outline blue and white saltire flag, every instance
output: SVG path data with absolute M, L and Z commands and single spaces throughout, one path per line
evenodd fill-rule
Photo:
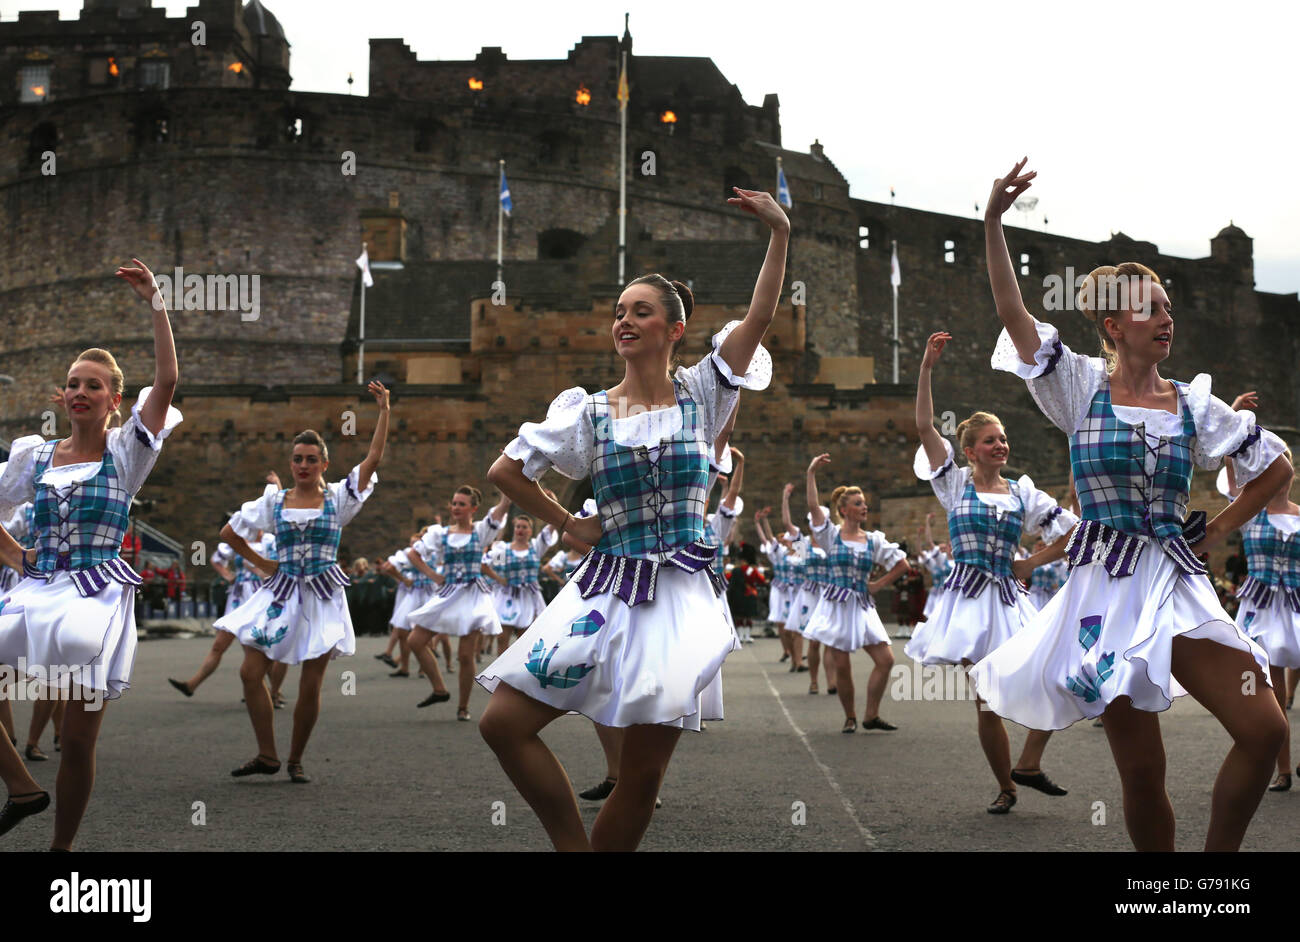
M 788 185 L 784 173 L 783 168 L 778 161 L 778 177 L 777 186 L 779 203 L 786 208 L 792 208 L 792 201 Z
M 512 206 L 511 196 L 504 169 L 502 167 L 500 179 L 500 194 L 499 199 L 504 212 L 507 216 L 511 214 Z
M 374 283 L 369 264 L 368 254 L 368 250 L 363 243 L 363 252 L 356 260 L 357 267 L 361 269 L 363 285 L 366 287 L 373 287 Z

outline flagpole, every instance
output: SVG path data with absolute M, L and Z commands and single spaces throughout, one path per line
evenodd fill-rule
M 361 281 L 360 320 L 358 361 L 357 368 L 357 384 L 362 384 L 364 380 L 364 341 L 365 319 L 365 293 L 366 289 L 364 271 Z M 367 250 L 366 245 L 363 241 L 363 256 Z
M 899 329 L 898 310 L 898 286 L 892 283 L 894 279 L 891 273 L 891 283 L 893 299 L 893 382 L 896 386 L 900 382 L 899 369 L 899 338 L 898 333 Z M 896 258 L 897 243 L 894 239 L 892 244 L 894 254 Z
M 620 185 L 619 228 L 618 284 L 622 287 L 625 277 L 626 227 L 626 189 L 627 121 L 627 100 L 621 101 L 620 143 Z M 622 53 L 622 77 L 626 78 L 627 60 L 627 53 L 625 49 Z
M 503 232 L 504 202 L 500 195 L 504 185 L 504 159 L 500 159 L 499 164 L 498 203 L 498 228 L 497 251 L 497 282 L 502 282 L 503 278 Z

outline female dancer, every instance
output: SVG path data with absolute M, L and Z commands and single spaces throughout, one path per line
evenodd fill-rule
M 807 469 L 807 498 L 814 540 L 827 554 L 828 585 L 810 615 L 803 634 L 827 647 L 835 666 L 836 687 L 845 713 L 844 733 L 854 733 L 857 727 L 850 653 L 864 647 L 874 664 L 868 679 L 863 729 L 894 730 L 898 728 L 879 717 L 879 707 L 894 659 L 887 633 L 875 608 L 874 593 L 900 578 L 907 569 L 905 554 L 880 531 L 865 531 L 868 510 L 864 494 L 857 486 L 839 486 L 832 492 L 830 504 L 839 523 L 832 523 L 820 505 L 816 479 L 816 469 L 831 463 L 828 453 L 815 457 Z M 874 564 L 888 570 L 879 580 L 869 580 Z
M 809 695 L 819 694 L 817 677 L 824 663 L 827 695 L 837 695 L 834 660 L 828 655 L 823 661 L 821 642 L 804 635 L 808 621 L 822 595 L 829 587 L 829 579 L 826 552 L 810 540 L 792 523 L 789 511 L 789 498 L 793 490 L 793 483 L 786 483 L 782 499 L 782 517 L 787 534 L 791 534 L 795 551 L 803 561 L 803 579 L 792 596 L 787 627 L 809 643 L 807 658 L 810 675 Z M 829 508 L 821 506 L 823 516 L 829 516 Z
M 47 695 L 68 698 L 62 730 L 62 757 L 56 785 L 57 803 L 52 850 L 69 850 L 89 800 L 95 777 L 95 746 L 104 716 L 103 699 L 117 699 L 129 685 L 136 645 L 134 597 L 141 578 L 119 557 L 132 499 L 145 482 L 164 440 L 182 417 L 170 404 L 178 381 L 177 360 L 168 315 L 152 275 L 143 263 L 133 258 L 136 267 L 121 267 L 116 272 L 152 309 L 155 364 L 154 384 L 142 390 L 129 418 L 117 429 L 108 425 L 120 404 L 125 379 L 111 354 L 101 349 L 85 350 L 70 367 L 61 400 L 71 422 L 70 438 L 45 442 L 37 435 L 14 440 L 0 483 L 0 514 L 28 500 L 34 500 L 37 547 L 24 555 L 27 577 L 7 595 L 0 618 L 0 663 L 17 664 L 19 658 L 44 671 Z M 21 797 L 11 789 L 30 786 L 11 770 L 18 753 L 6 742 L 0 746 L 0 771 L 11 791 L 11 802 L 0 815 L 0 831 L 48 805 L 48 795 L 38 790 Z
M 927 552 L 920 557 L 922 564 L 931 575 L 931 584 L 923 614 L 922 622 L 927 621 L 932 616 L 944 594 L 944 583 L 953 570 L 952 551 L 950 542 L 934 543 L 932 532 L 932 522 L 934 514 L 930 511 L 926 517 L 924 536 Z
M 424 707 L 450 699 L 429 643 L 436 634 L 459 637 L 457 656 L 460 668 L 457 720 L 470 720 L 468 707 L 480 634 L 495 635 L 503 631 L 483 576 L 493 571 L 483 564 L 484 553 L 505 522 L 511 501 L 504 495 L 485 517 L 475 523 L 472 517 L 482 498 L 478 489 L 466 485 L 456 489 L 451 502 L 451 524 L 446 527 L 431 527 L 407 554 L 413 564 L 440 587 L 429 601 L 406 616 L 411 629 L 408 642 L 432 687 L 432 693 L 416 706 Z M 445 575 L 430 567 L 429 560 L 445 567 Z
M 247 564 L 228 543 L 221 542 L 210 560 L 214 569 L 231 583 L 228 595 L 225 614 L 230 614 L 248 599 L 261 587 L 264 574 Z M 223 656 L 236 638 L 233 634 L 218 630 L 211 648 L 195 674 L 187 682 L 168 677 L 168 682 L 187 697 L 192 697 L 199 687 L 219 666 Z M 267 679 L 271 686 L 272 703 L 276 709 L 282 709 L 286 702 L 279 692 L 288 668 L 287 664 L 269 661 Z M 253 536 L 253 545 L 261 556 L 274 560 L 276 556 L 274 534 L 258 530 Z M 272 471 L 267 474 L 264 497 L 280 490 L 280 478 Z
M 1021 585 L 1036 567 L 1060 556 L 1077 518 L 1035 487 L 1027 475 L 1014 482 L 1000 476 L 1011 450 L 1004 429 L 995 415 L 978 411 L 958 426 L 958 438 L 968 465 L 959 469 L 954 464 L 952 446 L 934 429 L 930 376 L 950 335 L 940 332 L 930 335 L 918 376 L 915 421 L 921 441 L 914 468 L 919 479 L 928 480 L 948 516 L 948 528 L 955 544 L 955 564 L 932 616 L 906 645 L 905 654 L 922 665 L 962 665 L 967 668 L 1019 632 L 1036 613 Z M 987 812 L 1006 815 L 1017 801 L 1016 783 L 1056 796 L 1067 794 L 1041 771 L 1041 758 L 1051 733 L 1030 728 L 1016 768 L 1010 765 L 1010 745 L 1002 719 L 976 700 L 980 744 L 1001 790 Z M 1055 541 L 1052 547 L 1025 561 L 1015 558 L 1024 532 L 1039 534 Z
M 773 574 L 769 597 L 769 620 L 779 626 L 779 632 L 784 654 L 782 661 L 789 659 L 791 663 L 790 672 L 803 672 L 809 670 L 803 662 L 802 635 L 796 631 L 787 629 L 792 601 L 802 564 L 793 548 L 793 542 L 787 532 L 775 537 L 766 522 L 772 508 L 764 508 L 755 514 L 755 528 L 762 542 L 762 548 L 771 562 Z
M 287 770 L 292 783 L 309 783 L 301 759 L 319 714 L 324 673 L 331 658 L 355 654 L 355 632 L 342 588 L 350 583 L 337 562 L 337 549 L 342 530 L 359 512 L 378 481 L 376 470 L 383 456 L 390 415 L 389 392 L 381 383 L 371 382 L 368 387 L 380 410 L 367 455 L 346 478 L 328 486 L 321 480 L 329 465 L 327 446 L 317 433 L 309 429 L 294 437 L 292 455 L 295 486 L 246 503 L 222 530 L 222 537 L 247 561 L 271 576 L 241 608 L 219 619 L 213 626 L 236 637 L 246 652 L 240 673 L 247 709 L 260 752 L 231 775 L 276 774 L 280 768 L 273 726 L 272 701 L 262 681 L 271 661 L 302 665 Z M 274 531 L 279 561 L 264 558 L 245 541 L 259 530 Z
M 1029 581 L 1029 601 L 1035 610 L 1041 610 L 1064 584 L 1068 574 L 1068 567 L 1063 559 L 1058 559 L 1034 569 Z M 1046 541 L 1040 540 L 1034 545 L 1034 553 L 1038 554 L 1047 548 Z
M 502 542 L 493 548 L 491 567 L 499 573 L 503 581 L 493 591 L 493 599 L 502 627 L 502 633 L 498 641 L 498 655 L 503 654 L 515 636 L 522 634 L 532 622 L 546 607 L 541 591 L 539 576 L 542 554 L 559 538 L 551 526 L 543 527 L 541 533 L 533 537 L 533 519 L 525 514 L 519 514 L 514 517 L 512 542 L 508 544 Z
M 1251 411 L 1237 412 L 1210 394 L 1210 377 L 1203 374 L 1187 385 L 1162 378 L 1157 367 L 1169 354 L 1174 331 L 1171 302 L 1153 271 L 1136 263 L 1098 269 L 1085 278 L 1079 305 L 1098 330 L 1107 359 L 1081 356 L 1062 344 L 1055 328 L 1037 321 L 1025 309 L 1003 234 L 1000 217 L 1032 180 L 1022 161 L 993 186 L 985 217 L 988 268 L 999 317 L 1004 324 L 992 365 L 1023 377 L 1044 414 L 1070 437 L 1070 452 L 1083 520 L 1067 548 L 1072 570 L 1064 588 L 1028 626 L 972 669 L 975 688 L 995 712 L 1032 728 L 1058 729 L 1104 712 L 1104 728 L 1121 777 L 1127 829 L 1137 850 L 1174 850 L 1174 815 L 1164 788 L 1165 764 L 1158 716 L 1175 697 L 1189 692 L 1221 722 L 1234 741 L 1215 782 L 1205 850 L 1236 850 L 1261 799 L 1287 729 L 1275 698 L 1242 695 L 1244 676 L 1268 684 L 1268 657 L 1224 612 L 1197 556 L 1258 514 L 1287 477 L 1281 439 L 1258 426 Z M 1203 517 L 1184 526 L 1193 464 L 1212 469 L 1231 455 L 1242 493 L 1198 534 Z
M 1286 668 L 1300 668 L 1300 506 L 1290 500 L 1289 494 L 1294 476 L 1292 472 L 1260 513 L 1241 528 L 1248 575 L 1236 592 L 1240 601 L 1235 624 L 1266 652 L 1272 685 L 1285 719 Z M 1292 785 L 1288 723 L 1288 732 L 1277 755 L 1278 773 L 1268 791 L 1287 791 Z M 1235 482 L 1234 461 L 1229 458 L 1220 477 L 1221 489 L 1232 501 L 1240 494 Z M 1288 448 L 1284 453 L 1289 465 L 1294 460 Z
M 407 637 L 410 630 L 405 617 L 413 610 L 428 601 L 429 592 L 417 587 L 417 578 L 431 590 L 434 581 L 417 570 L 410 562 L 406 552 L 419 540 L 422 533 L 415 533 L 410 536 L 407 546 L 378 563 L 379 570 L 397 582 L 393 608 L 389 620 L 390 632 L 386 650 L 374 657 L 394 669 L 389 677 L 408 677 L 410 652 Z M 398 648 L 399 660 L 392 659 L 392 651 Z
M 544 424 L 525 424 L 488 476 L 528 512 L 595 546 L 571 581 L 523 637 L 483 673 L 481 682 L 494 693 L 479 729 L 559 849 L 635 849 L 648 825 L 663 775 L 682 729 L 699 729 L 701 696 L 736 643 L 707 567 L 715 551 L 702 541 L 709 454 L 736 401 L 738 382 L 772 320 L 783 281 L 790 222 L 768 193 L 736 189 L 729 203 L 754 214 L 773 231 L 747 316 L 716 349 L 693 368 L 667 372 L 673 349 L 683 337 L 693 301 L 688 287 L 651 274 L 626 286 L 615 308 L 611 336 L 625 363 L 625 377 L 615 388 L 592 395 L 571 388 L 555 399 Z M 537 735 L 543 727 L 572 708 L 605 725 L 626 727 L 617 785 L 600 811 L 588 841 L 565 771 Z M 533 483 L 551 466 L 572 479 L 592 476 L 599 516 L 575 521 Z

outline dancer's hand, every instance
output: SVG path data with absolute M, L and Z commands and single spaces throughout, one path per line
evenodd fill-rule
M 726 199 L 729 204 L 756 216 L 775 231 L 789 232 L 790 227 L 789 220 L 784 211 L 768 192 L 763 191 L 749 190 L 733 187 L 736 196 Z
M 783 490 L 783 497 L 788 499 L 794 490 L 794 483 L 785 483 Z
M 275 471 L 272 470 L 268 472 L 266 479 L 266 483 L 274 486 L 278 490 L 282 489 L 282 484 L 280 479 Z
M 265 565 L 261 565 L 256 567 L 264 572 L 267 579 L 273 576 L 277 573 L 280 564 L 278 560 L 266 560 Z
M 937 363 L 943 349 L 947 342 L 953 337 L 945 331 L 939 331 L 930 335 L 927 341 L 925 352 L 922 363 L 922 369 L 932 369 Z
M 1239 411 L 1244 408 L 1248 408 L 1254 410 L 1258 404 L 1257 391 L 1250 391 L 1237 396 L 1232 403 L 1231 408 L 1235 411 Z
M 1012 565 L 1013 575 L 1020 581 L 1026 584 L 1030 582 L 1033 572 L 1036 567 L 1027 558 L 1013 560 Z
M 1013 206 L 1016 199 L 1031 186 L 1037 172 L 1021 173 L 1027 161 L 1026 157 L 1015 164 L 1007 175 L 994 181 L 992 189 L 986 205 L 985 220 L 990 221 L 998 220 Z
M 390 392 L 383 384 L 378 381 L 371 381 L 368 385 L 368 390 L 374 397 L 381 411 L 388 411 L 390 408 Z
M 133 257 L 132 261 L 139 267 L 120 266 L 115 274 L 127 281 L 138 296 L 158 309 L 162 309 L 162 301 L 153 274 L 143 262 Z
M 744 454 L 737 448 L 733 446 L 729 446 L 729 450 L 732 456 L 733 464 L 743 463 L 745 459 Z
M 830 457 L 828 453 L 824 453 L 813 458 L 807 470 L 807 474 L 814 475 L 822 467 L 830 464 Z
M 603 531 L 599 514 L 586 517 L 574 517 L 564 532 L 590 546 L 595 547 L 603 535 Z

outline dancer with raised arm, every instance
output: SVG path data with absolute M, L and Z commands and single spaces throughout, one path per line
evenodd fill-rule
M 1292 474 L 1257 515 L 1241 527 L 1243 553 L 1246 559 L 1248 575 L 1236 592 L 1239 603 L 1235 624 L 1263 649 L 1268 657 L 1273 691 L 1286 718 L 1286 670 L 1300 668 L 1300 507 L 1289 496 L 1293 478 Z M 1289 729 L 1277 756 L 1277 774 L 1268 791 L 1288 791 L 1292 785 Z M 1220 475 L 1220 490 L 1232 501 L 1240 494 L 1235 481 L 1234 462 L 1230 457 Z M 1293 463 L 1292 452 L 1288 449 L 1283 453 L 1289 463 Z
M 948 516 L 948 529 L 954 545 L 954 564 L 936 608 L 906 645 L 905 654 L 922 665 L 959 665 L 970 667 L 1024 628 L 1036 613 L 1023 586 L 1036 567 L 1060 558 L 1077 517 L 1062 508 L 1026 476 L 1014 481 L 1001 477 L 1011 450 L 1002 422 L 989 412 L 976 412 L 958 426 L 958 438 L 968 465 L 957 468 L 952 447 L 934 427 L 931 376 L 950 335 L 940 331 L 929 337 L 918 376 L 915 421 L 921 442 L 913 469 L 920 479 L 928 480 Z M 1041 759 L 1051 732 L 1030 728 L 1017 766 L 1011 767 L 1009 739 L 1001 718 L 976 699 L 980 743 L 1001 791 L 987 810 L 994 814 L 1007 814 L 1017 801 L 1017 783 L 1054 796 L 1067 794 L 1041 770 Z M 1021 538 L 1026 531 L 1055 542 L 1027 560 L 1016 558 Z
M 1030 624 L 971 670 L 976 689 L 996 713 L 1032 728 L 1061 729 L 1082 718 L 1104 714 L 1104 729 L 1122 781 L 1126 827 L 1137 850 L 1174 850 L 1175 819 L 1164 785 L 1165 761 L 1158 714 L 1188 692 L 1221 722 L 1233 741 L 1215 782 L 1205 850 L 1237 850 L 1267 785 L 1287 728 L 1275 697 L 1252 695 L 1269 680 L 1267 655 L 1225 613 L 1198 557 L 1261 511 L 1290 473 L 1281 439 L 1259 426 L 1250 410 L 1235 411 L 1211 394 L 1211 378 L 1203 373 L 1188 384 L 1163 379 L 1158 367 L 1169 355 L 1175 332 L 1172 302 L 1154 271 L 1133 261 L 1093 270 L 1084 280 L 1078 306 L 1097 329 L 1106 358 L 1080 356 L 1062 343 L 1055 327 L 1038 321 L 1026 310 L 1002 230 L 1001 216 L 1033 181 L 1022 160 L 994 184 L 984 217 L 988 270 L 1002 330 L 992 365 L 1023 377 L 1042 413 L 1069 437 L 1071 463 L 1083 517 L 1066 551 L 1072 569 L 1064 587 Z M 1232 456 L 1241 494 L 1209 523 L 1187 514 L 1193 465 L 1212 470 Z
M 501 634 L 502 629 L 485 576 L 488 571 L 483 562 L 484 555 L 505 523 L 511 500 L 506 495 L 477 523 L 472 518 L 481 500 L 480 491 L 464 484 L 452 495 L 450 526 L 429 528 L 422 539 L 407 553 L 412 563 L 439 586 L 431 600 L 411 612 L 406 619 L 412 630 L 408 642 L 433 690 L 417 707 L 424 707 L 450 699 L 429 642 L 435 635 L 458 636 L 457 660 L 460 672 L 457 720 L 468 721 L 472 718 L 468 709 L 480 636 Z M 445 569 L 441 573 L 431 567 L 430 562 Z
M 301 761 L 319 714 L 324 673 L 332 658 L 355 654 L 355 635 L 343 588 L 350 582 L 336 560 L 341 531 L 359 512 L 378 482 L 377 469 L 383 457 L 390 416 L 389 392 L 381 383 L 372 381 L 367 388 L 379 407 L 376 425 L 366 457 L 343 479 L 327 486 L 322 479 L 329 466 L 327 445 L 315 431 L 307 430 L 294 437 L 292 448 L 293 487 L 268 493 L 244 505 L 222 530 L 222 537 L 249 563 L 270 575 L 259 590 L 235 611 L 216 621 L 214 628 L 233 634 L 243 647 L 245 656 L 240 671 L 246 705 L 257 743 L 259 754 L 230 774 L 237 777 L 278 772 L 281 766 L 274 736 L 272 699 L 262 681 L 272 662 L 301 665 L 299 692 L 293 715 L 293 730 L 286 770 L 295 785 L 309 782 Z M 278 561 L 263 557 L 246 541 L 259 530 L 274 532 Z
M 795 550 L 789 533 L 773 534 L 766 521 L 772 510 L 769 506 L 756 512 L 754 517 L 756 530 L 762 543 L 761 547 L 771 563 L 773 576 L 769 593 L 769 621 L 777 625 L 784 654 L 781 660 L 791 660 L 790 672 L 805 672 L 808 668 L 803 664 L 802 635 L 795 631 L 788 630 L 786 626 L 790 618 L 790 610 L 797 583 L 801 579 L 802 563 Z
M 860 487 L 842 485 L 834 489 L 828 504 L 839 523 L 833 523 L 820 504 L 815 472 L 830 463 L 829 453 L 814 457 L 806 474 L 807 498 L 814 539 L 827 555 L 828 587 L 817 602 L 804 629 L 804 635 L 825 645 L 834 663 L 835 683 L 846 718 L 841 732 L 853 733 L 857 728 L 850 654 L 862 646 L 874 663 L 869 677 L 862 728 L 890 731 L 898 728 L 879 717 L 879 708 L 894 660 L 889 638 L 875 606 L 874 593 L 900 578 L 907 569 L 905 553 L 879 530 L 867 531 L 868 507 Z M 887 571 L 877 580 L 870 579 L 872 568 L 878 565 Z
M 108 427 L 121 403 L 125 378 L 110 352 L 96 348 L 83 351 L 69 368 L 61 399 L 72 426 L 70 438 L 46 441 L 33 435 L 14 440 L 0 482 L 0 515 L 33 500 L 36 547 L 24 555 L 26 577 L 7 595 L 0 616 L 0 664 L 24 663 L 44 674 L 46 695 L 68 698 L 61 734 L 62 758 L 58 775 L 53 850 L 70 850 L 94 786 L 96 743 L 105 714 L 104 701 L 118 698 L 129 686 L 136 648 L 135 593 L 142 578 L 119 557 L 133 499 L 152 470 L 163 442 L 183 417 L 170 403 L 178 383 L 178 368 L 169 317 L 153 276 L 143 263 L 133 258 L 135 267 L 120 267 L 116 272 L 151 308 L 155 366 L 154 384 L 144 389 L 121 427 Z M 48 794 L 32 787 L 11 742 L 0 743 L 0 770 L 11 796 L 0 815 L 0 833 L 48 805 Z
M 951 543 L 945 541 L 937 544 L 933 538 L 932 530 L 933 512 L 927 512 L 923 533 L 927 550 L 919 559 L 931 577 L 931 585 L 923 612 L 922 622 L 928 621 L 933 614 L 944 594 L 944 585 L 953 568 Z M 913 631 L 914 635 L 919 627 Z
M 498 640 L 498 655 L 503 654 L 517 636 L 523 633 L 546 607 L 539 580 L 541 557 L 548 548 L 556 543 L 558 536 L 552 527 L 546 526 L 534 537 L 534 520 L 526 514 L 516 514 L 513 523 L 513 538 L 510 543 L 500 542 L 493 547 L 490 567 L 500 574 L 504 582 L 493 589 L 493 599 L 503 630 Z
M 525 424 L 488 476 L 525 511 L 595 546 L 570 582 L 523 637 L 483 673 L 480 681 L 494 693 L 479 728 L 509 776 L 539 817 L 557 849 L 635 850 L 649 822 L 663 776 L 682 729 L 698 729 L 702 720 L 701 696 L 735 645 L 709 565 L 717 550 L 704 542 L 703 523 L 710 451 L 736 403 L 739 383 L 774 316 L 783 281 L 790 223 L 769 193 L 736 189 L 731 204 L 755 215 L 772 230 L 768 250 L 746 317 L 713 352 L 692 367 L 668 373 L 673 349 L 683 337 L 694 302 L 688 287 L 653 274 L 636 279 L 623 290 L 614 310 L 611 338 L 625 363 L 625 378 L 614 388 L 591 395 L 578 388 L 560 393 L 542 424 Z M 567 775 L 537 733 L 570 709 L 601 723 L 626 728 L 616 785 L 587 837 Z M 576 521 L 537 487 L 536 480 L 552 467 L 572 479 L 592 477 L 599 517 Z

